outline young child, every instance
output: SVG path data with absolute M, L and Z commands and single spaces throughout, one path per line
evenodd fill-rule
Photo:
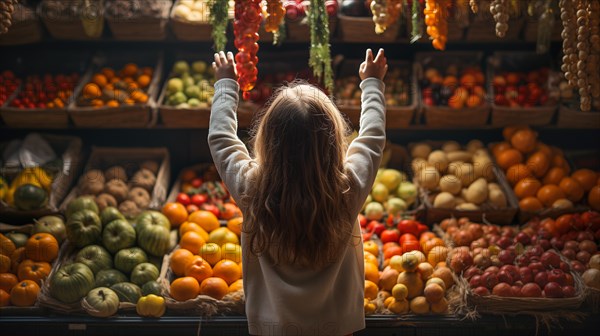
M 255 130 L 252 155 L 238 137 L 236 113 L 239 92 L 233 54 L 217 53 L 213 65 L 217 79 L 210 120 L 208 142 L 218 172 L 243 213 L 242 241 L 243 279 L 249 333 L 255 335 L 347 335 L 364 328 L 364 260 L 361 235 L 357 217 L 374 181 L 385 142 L 385 107 L 383 79 L 387 70 L 387 62 L 382 48 L 375 58 L 370 48 L 359 70 L 362 93 L 362 109 L 359 134 L 348 146 L 346 138 L 348 128 L 341 114 L 329 98 L 319 89 L 310 85 L 293 83 L 276 92 Z

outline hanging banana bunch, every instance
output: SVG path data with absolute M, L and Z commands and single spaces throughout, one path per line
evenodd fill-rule
M 375 31 L 378 35 L 386 31 L 388 19 L 387 2 L 386 0 L 373 0 L 370 6 L 373 17 L 373 21 L 375 24 Z
M 12 17 L 18 0 L 0 0 L 0 34 L 7 33 L 13 22 Z

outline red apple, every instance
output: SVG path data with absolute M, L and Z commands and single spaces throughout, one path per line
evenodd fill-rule
M 548 282 L 555 282 L 562 286 L 566 285 L 566 276 L 564 272 L 560 269 L 554 269 L 547 272 L 548 274 Z
M 568 286 L 564 286 L 562 289 L 562 296 L 566 298 L 573 297 L 577 296 L 576 295 L 576 291 L 574 287 L 569 285 Z
M 585 251 L 579 251 L 576 256 L 576 259 L 582 263 L 582 264 L 587 265 L 591 257 L 591 255 L 589 252 Z
M 591 255 L 595 254 L 597 251 L 597 246 L 595 242 L 591 240 L 586 240 L 588 239 L 581 241 L 578 246 L 580 251 L 586 251 Z
M 511 277 L 513 281 L 521 280 L 520 279 L 519 269 L 516 266 L 512 265 L 505 265 L 501 267 L 499 271 L 501 272 L 504 271 L 508 273 Z
M 510 285 L 506 283 L 499 283 L 493 287 L 492 294 L 495 295 L 504 297 L 508 297 L 512 296 L 512 289 Z
M 496 285 L 499 283 L 498 277 L 497 277 L 496 273 L 489 272 L 485 271 L 481 277 L 481 284 L 489 289 L 491 289 Z
M 469 284 L 471 288 L 475 288 L 480 286 L 482 285 L 481 280 L 481 276 L 479 275 L 475 275 L 469 280 Z
M 509 273 L 505 271 L 500 271 L 498 274 L 498 281 L 501 283 L 505 283 L 509 285 L 512 285 L 514 280 L 513 279 Z
M 516 235 L 515 240 L 515 241 L 520 243 L 524 245 L 529 245 L 529 244 L 531 241 L 531 237 L 527 234 L 524 232 L 520 232 Z
M 491 295 L 490 294 L 489 290 L 486 287 L 480 286 L 473 290 L 474 295 L 485 296 Z
M 568 240 L 570 241 L 565 242 L 563 250 L 564 249 L 570 249 L 576 252 L 580 251 L 579 250 L 579 244 L 578 242 L 573 240 Z
M 521 290 L 522 286 L 517 285 L 513 285 L 512 287 L 511 285 L 512 296 L 515 297 L 520 297 L 521 295 Z
M 560 252 L 568 259 L 571 260 L 575 260 L 577 252 L 574 251 L 576 250 L 565 248 Z
M 531 269 L 532 273 L 532 274 L 536 274 L 540 272 L 545 272 L 545 268 L 541 262 L 531 262 L 528 267 Z
M 563 297 L 563 291 L 561 285 L 555 282 L 548 282 L 544 287 L 544 294 L 546 297 L 553 298 L 559 298 Z
M 591 232 L 587 231 L 582 231 L 578 233 L 577 236 L 576 240 L 579 242 L 581 242 L 585 240 L 592 240 L 594 239 L 594 235 Z
M 483 271 L 486 272 L 498 273 L 499 271 L 499 267 L 495 266 L 491 266 L 487 268 Z
M 497 245 L 503 249 L 505 249 L 509 247 L 512 243 L 511 239 L 510 238 L 506 236 L 502 236 L 497 242 Z
M 509 250 L 503 250 L 499 252 L 498 257 L 498 258 L 504 265 L 513 264 L 515 259 L 516 255 L 515 253 Z
M 586 266 L 579 261 L 578 260 L 574 260 L 572 261 L 571 262 L 571 268 L 578 273 L 581 274 L 587 269 Z
M 534 278 L 534 282 L 536 283 L 542 288 L 545 286 L 548 281 L 548 276 L 546 272 L 544 271 L 537 273 Z
M 561 239 L 557 237 L 553 237 L 550 242 L 552 246 L 553 247 L 558 250 L 562 250 L 564 247 L 564 241 Z
M 533 245 L 528 251 L 529 254 L 533 256 L 541 256 L 544 252 L 543 248 L 542 247 L 538 245 Z
M 538 284 L 534 283 L 526 283 L 521 289 L 521 296 L 524 297 L 541 297 L 542 295 L 542 290 Z
M 574 280 L 573 276 L 569 273 L 564 273 L 565 279 L 565 285 L 570 286 L 574 286 Z
M 480 269 L 476 267 L 472 266 L 473 267 L 469 267 L 463 274 L 463 277 L 469 280 L 474 276 L 483 274 L 483 271 Z
M 552 248 L 550 241 L 547 239 L 541 239 L 536 243 L 546 251 Z
M 560 266 L 560 257 L 555 253 L 551 251 L 545 251 L 541 256 L 540 260 L 541 262 L 547 269 L 552 268 L 559 268 Z

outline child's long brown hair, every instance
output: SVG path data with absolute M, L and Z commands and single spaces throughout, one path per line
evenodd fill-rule
M 331 100 L 320 89 L 304 83 L 295 82 L 277 92 L 254 130 L 254 154 L 257 166 L 249 180 L 248 187 L 243 199 L 246 206 L 244 229 L 247 235 L 252 255 L 267 255 L 274 263 L 314 268 L 320 268 L 338 258 L 351 233 L 353 220 L 348 213 L 347 194 L 351 182 L 344 168 L 345 155 L 348 146 L 346 136 L 348 129 L 347 124 Z

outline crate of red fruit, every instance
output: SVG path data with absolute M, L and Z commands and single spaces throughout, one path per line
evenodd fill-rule
M 519 40 L 525 20 L 524 10 L 525 11 L 524 1 L 516 1 L 512 2 L 497 0 L 482 0 L 476 6 L 478 10 L 470 15 L 469 25 L 466 34 L 466 41 L 485 41 L 494 42 L 506 40 L 514 41 Z
M 285 1 L 283 5 L 285 10 L 285 22 L 287 30 L 286 40 L 306 42 L 310 41 L 310 27 L 308 23 L 308 12 L 309 8 L 304 6 L 309 3 L 301 0 L 293 0 L 289 1 Z M 335 0 L 325 0 L 325 6 L 328 17 L 330 36 L 334 36 L 337 24 L 337 20 L 338 2 Z
M 400 32 L 400 20 L 399 16 L 392 25 L 386 25 L 386 29 L 380 33 L 376 32 L 376 27 L 373 18 L 373 14 L 370 8 L 371 1 L 355 0 L 342 0 L 340 11 L 338 15 L 340 39 L 345 42 L 357 42 L 374 43 L 378 42 L 383 43 L 395 41 L 398 37 Z
M 418 95 L 422 111 L 427 125 L 437 127 L 458 127 L 481 126 L 486 124 L 490 113 L 490 106 L 487 100 L 487 93 L 485 87 L 485 77 L 481 67 L 484 54 L 477 52 L 445 52 L 444 57 L 433 53 L 420 53 L 416 55 L 416 61 L 414 70 L 419 86 L 419 91 Z
M 0 108 L 6 105 L 8 101 L 10 101 L 16 93 L 21 84 L 22 79 L 15 75 L 13 71 L 9 70 L 5 70 L 0 73 Z
M 386 85 L 384 94 L 386 101 L 386 128 L 390 129 L 399 128 L 406 128 L 411 123 L 417 107 L 416 90 L 416 84 L 410 63 L 399 61 L 389 62 L 390 67 L 384 81 Z M 335 102 L 340 111 L 347 115 L 350 121 L 354 126 L 358 126 L 361 112 L 361 91 L 359 87 L 360 80 L 357 74 L 357 70 L 361 62 L 358 60 L 345 60 L 340 66 L 335 85 Z
M 76 91 L 76 97 L 69 105 L 68 112 L 75 125 L 79 127 L 144 127 L 156 122 L 155 107 L 162 72 L 163 58 L 162 53 L 138 54 L 123 53 L 119 54 L 99 54 L 94 57 L 91 68 L 85 76 Z
M 536 54 L 524 52 L 520 53 L 516 52 L 505 53 L 497 52 L 488 59 L 488 89 L 493 98 L 491 125 L 496 126 L 503 126 L 516 124 L 537 125 L 546 125 L 551 123 L 557 107 L 557 100 L 549 94 L 550 58 Z
M 83 40 L 100 39 L 104 30 L 104 9 L 103 2 L 99 1 L 91 1 L 87 2 L 71 0 L 43 0 L 38 7 L 38 13 L 51 36 L 56 39 L 71 40 Z
M 112 0 L 106 2 L 106 17 L 108 25 L 114 36 L 117 40 L 153 40 L 151 41 L 163 40 L 166 36 L 166 28 L 172 3 L 171 1 L 159 0 L 142 1 L 138 0 L 134 1 L 120 1 Z
M 42 36 L 42 31 L 41 24 L 35 12 L 35 9 L 25 3 L 19 3 L 15 0 L 13 4 L 14 8 L 11 20 L 11 24 L 7 32 L 0 34 L 0 45 L 17 45 L 33 43 L 40 41 Z
M 451 301 L 456 313 L 461 315 L 476 316 L 481 313 L 496 314 L 527 313 L 544 318 L 555 318 L 581 314 L 577 311 L 585 297 L 585 289 L 581 278 L 558 252 L 554 251 L 548 239 L 533 230 L 507 226 L 501 227 L 494 225 L 472 222 L 465 218 L 458 219 L 450 218 L 441 222 L 440 226 L 449 236 L 456 247 L 448 254 L 447 263 L 454 272 L 458 293 Z

